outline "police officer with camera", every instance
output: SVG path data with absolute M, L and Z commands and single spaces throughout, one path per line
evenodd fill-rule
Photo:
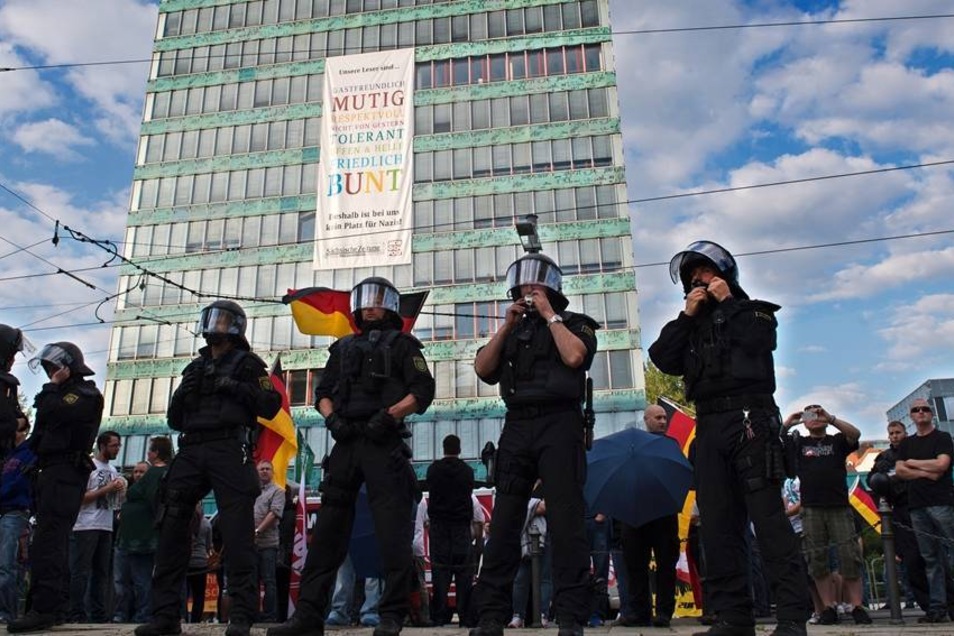
M 359 333 L 342 338 L 331 345 L 329 359 L 316 391 L 316 406 L 336 444 L 323 464 L 322 502 L 302 575 L 299 599 L 294 616 L 281 625 L 268 629 L 268 636 L 321 636 L 324 632 L 324 618 L 337 571 L 346 557 L 355 513 L 355 502 L 362 483 L 366 484 L 386 583 L 377 609 L 381 618 L 373 636 L 397 636 L 408 612 L 411 581 L 415 575 L 412 545 L 417 480 L 410 464 L 411 450 L 403 440 L 410 435 L 403 418 L 413 413 L 423 413 L 434 398 L 435 384 L 417 339 L 401 331 L 403 323 L 399 313 L 400 296 L 396 288 L 385 278 L 371 277 L 360 282 L 351 292 L 351 311 Z
M 26 418 L 19 403 L 18 395 L 20 383 L 18 379 L 10 373 L 17 353 L 21 353 L 26 350 L 32 353 L 33 347 L 19 329 L 14 328 L 4 324 L 0 324 L 0 459 L 5 458 L 14 447 L 17 430 L 22 425 L 27 423 Z
M 93 381 L 86 378 L 95 373 L 85 364 L 83 354 L 75 344 L 68 342 L 56 342 L 45 346 L 29 363 L 31 370 L 43 369 L 49 379 L 35 398 L 35 430 L 29 442 L 37 457 L 38 473 L 35 486 L 36 526 L 32 549 L 32 609 L 22 617 L 9 623 L 6 629 L 12 633 L 43 631 L 62 622 L 68 610 L 68 561 L 70 534 L 80 509 L 93 463 L 89 455 L 98 431 L 104 406 L 103 397 Z
M 512 587 L 521 556 L 520 536 L 533 483 L 541 477 L 547 502 L 547 516 L 553 544 L 553 600 L 560 636 L 579 636 L 591 612 L 590 550 L 585 536 L 583 486 L 586 473 L 584 418 L 582 406 L 586 375 L 597 349 L 596 322 L 586 315 L 566 311 L 568 301 L 562 293 L 562 271 L 552 259 L 532 251 L 509 265 L 506 278 L 513 303 L 507 309 L 504 324 L 476 356 L 475 369 L 481 381 L 499 386 L 507 411 L 494 466 L 497 490 L 490 536 L 474 593 L 480 618 L 470 636 L 500 636 L 511 615 Z
M 773 354 L 776 344 L 776 304 L 750 299 L 739 284 L 737 264 L 731 253 L 711 241 L 697 241 L 671 259 L 670 273 L 674 283 L 682 282 L 686 304 L 677 318 L 666 324 L 648 352 L 652 361 L 664 373 L 684 377 L 686 399 L 695 402 L 697 415 L 695 468 L 699 509 L 704 523 L 705 545 L 719 547 L 706 552 L 712 610 L 718 615 L 718 622 L 700 636 L 755 636 L 744 533 L 747 518 L 753 521 L 761 552 L 774 579 L 778 624 L 772 636 L 805 636 L 809 610 L 804 565 L 796 538 L 785 514 L 779 489 L 786 472 L 780 436 L 780 417 L 773 395 L 776 387 Z
M 281 397 L 271 383 L 265 363 L 251 351 L 245 336 L 247 321 L 245 311 L 234 301 L 218 300 L 203 309 L 197 326 L 207 344 L 183 371 L 181 383 L 172 396 L 167 415 L 169 427 L 179 432 L 179 451 L 164 477 L 160 490 L 157 519 L 160 535 L 152 586 L 152 620 L 134 630 L 137 636 L 157 636 L 180 633 L 181 596 L 190 557 L 191 524 L 196 505 L 211 489 L 215 494 L 226 553 L 226 570 L 231 607 L 227 636 L 248 636 L 258 605 L 258 591 L 254 574 L 255 562 L 253 506 L 260 491 L 260 482 L 251 454 L 249 435 L 256 425 L 258 417 L 270 419 L 281 409 Z

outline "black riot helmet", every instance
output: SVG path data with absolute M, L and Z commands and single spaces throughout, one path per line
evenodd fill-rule
M 247 324 L 247 318 L 245 312 L 239 304 L 230 300 L 216 300 L 202 310 L 198 324 L 198 330 L 209 345 L 216 344 L 224 338 L 230 340 L 238 347 L 248 351 L 250 347 L 245 335 Z
M 565 310 L 568 304 L 568 300 L 562 293 L 562 270 L 552 259 L 540 253 L 528 253 L 512 263 L 507 271 L 507 281 L 510 297 L 516 301 L 521 298 L 520 287 L 524 285 L 540 285 L 546 288 L 548 298 L 553 309 L 558 312 Z
M 23 334 L 21 330 L 4 324 L 0 324 L 0 363 L 11 360 L 18 352 L 33 353 L 35 349 L 32 344 Z
M 369 277 L 356 284 L 352 290 L 350 298 L 350 307 L 355 323 L 359 328 L 363 328 L 362 309 L 380 308 L 385 310 L 385 321 L 389 326 L 400 330 L 403 326 L 403 321 L 400 316 L 400 294 L 390 281 L 382 277 Z
M 61 341 L 45 345 L 36 356 L 28 362 L 29 368 L 36 373 L 41 366 L 50 377 L 59 369 L 63 367 L 69 367 L 72 376 L 93 376 L 95 372 L 85 365 L 83 354 L 77 346 L 70 342 Z
M 698 266 L 707 265 L 713 267 L 719 272 L 721 278 L 725 280 L 734 295 L 744 296 L 739 283 L 738 269 L 734 257 L 724 248 L 716 243 L 704 240 L 691 243 L 686 249 L 676 254 L 670 262 L 670 276 L 674 283 L 682 282 L 684 293 L 688 294 L 691 289 L 691 274 Z

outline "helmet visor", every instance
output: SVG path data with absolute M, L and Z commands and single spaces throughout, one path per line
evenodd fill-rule
M 34 344 L 20 331 L 20 336 L 17 345 L 17 350 L 25 355 L 29 355 L 36 352 L 36 348 Z
M 63 367 L 70 367 L 74 362 L 74 358 L 68 351 L 56 344 L 48 344 L 43 347 L 38 355 L 28 361 L 28 367 L 32 372 L 37 373 L 41 367 L 54 371 Z
M 364 282 L 355 287 L 352 291 L 350 301 L 352 314 L 363 309 L 380 308 L 399 314 L 400 297 L 399 292 L 391 286 L 375 282 Z
M 217 333 L 240 336 L 243 334 L 244 318 L 224 308 L 218 307 L 208 307 L 202 310 L 198 324 L 198 329 L 200 333 L 204 335 Z
M 545 260 L 533 258 L 521 258 L 512 264 L 507 272 L 507 280 L 508 288 L 512 290 L 521 286 L 535 284 L 544 286 L 554 291 L 561 292 L 562 272 L 558 266 Z
M 701 256 L 710 261 L 712 265 L 724 275 L 735 268 L 735 261 L 733 256 L 718 244 L 708 241 L 696 241 L 688 246 L 685 250 L 676 254 L 670 262 L 670 275 L 673 283 L 679 283 L 682 279 L 684 266 Z

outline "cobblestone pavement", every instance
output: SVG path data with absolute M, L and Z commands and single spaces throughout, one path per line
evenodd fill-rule
M 808 636 L 912 636 L 917 635 L 954 636 L 954 623 L 935 625 L 921 625 L 916 622 L 916 615 L 907 616 L 904 624 L 892 625 L 886 612 L 873 612 L 874 624 L 866 626 L 856 626 L 850 623 L 831 626 L 808 626 Z M 586 629 L 585 634 L 595 636 L 690 636 L 694 633 L 706 630 L 695 619 L 675 619 L 670 629 L 654 628 L 616 627 L 606 626 Z M 89 636 L 93 634 L 108 636 L 132 636 L 135 625 L 108 625 L 66 624 L 48 632 L 60 636 Z M 407 628 L 401 633 L 405 636 L 467 636 L 465 631 L 455 627 L 435 628 Z M 183 634 L 187 636 L 223 636 L 224 625 L 203 623 L 183 625 Z M 505 636 L 556 636 L 557 632 L 555 628 L 541 629 L 505 629 Z M 325 629 L 328 636 L 370 636 L 373 630 L 369 628 L 329 628 Z M 769 636 L 774 626 L 770 623 L 761 623 L 757 628 L 757 636 Z M 265 626 L 255 626 L 252 631 L 253 636 L 265 636 Z

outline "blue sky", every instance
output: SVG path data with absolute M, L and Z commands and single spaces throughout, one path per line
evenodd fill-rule
M 630 200 L 954 159 L 954 18 L 620 35 L 615 39 Z M 954 247 L 951 234 L 739 258 L 742 285 L 751 295 L 780 303 L 779 402 L 785 414 L 813 401 L 861 427 L 866 438 L 884 438 L 885 409 L 929 377 L 951 377 L 954 342 Z M 121 241 L 148 65 L 128 64 L 0 73 L 0 183 L 21 193 L 46 213 L 97 238 Z M 691 241 L 707 237 L 739 254 L 954 229 L 954 166 L 943 166 L 631 205 L 635 264 L 665 261 Z M 0 191 L 0 290 L 6 323 L 48 329 L 28 334 L 37 344 L 67 338 L 83 346 L 103 381 L 110 326 L 93 326 L 96 303 L 116 290 L 116 269 L 102 267 L 104 252 L 66 239 L 52 246 L 53 222 Z M 131 0 L 5 0 L 0 6 L 0 67 L 149 58 L 156 19 L 156 3 Z M 810 2 L 706 0 L 610 0 L 614 31 L 800 21 L 950 14 L 949 0 Z M 637 268 L 641 321 L 646 346 L 681 306 L 681 291 L 669 281 L 667 267 Z M 60 275 L 20 278 L 57 269 L 95 268 L 80 274 L 96 291 Z M 31 395 L 41 383 L 20 362 L 14 369 Z M 52 265 L 17 249 L 8 242 L 30 248 Z M 112 310 L 107 304 L 98 314 L 108 321 Z

